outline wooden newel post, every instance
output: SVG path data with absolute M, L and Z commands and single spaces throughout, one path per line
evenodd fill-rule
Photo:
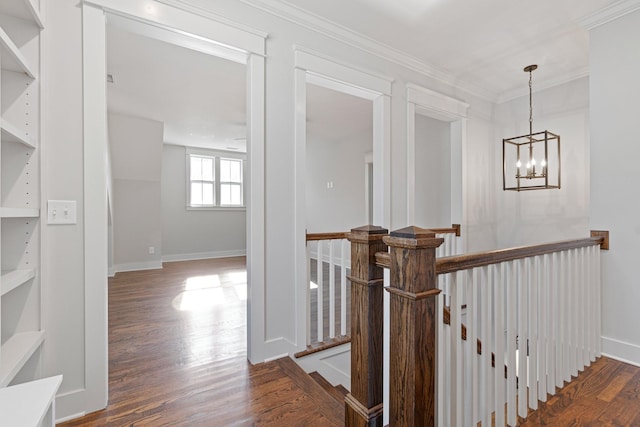
M 345 399 L 345 423 L 346 427 L 363 426 L 383 426 L 382 407 L 383 391 L 383 269 L 375 266 L 375 252 L 387 252 L 387 247 L 383 242 L 383 237 L 387 235 L 388 230 L 375 226 L 366 226 L 352 229 L 348 238 L 351 243 L 351 274 L 349 278 L 351 282 L 351 391 Z
M 436 285 L 435 250 L 444 240 L 436 237 L 434 232 L 416 227 L 408 227 L 393 232 L 383 240 L 390 248 L 390 285 L 387 289 L 390 293 L 390 400 L 389 405 L 390 427 L 419 426 L 426 427 L 435 425 L 436 297 L 440 292 Z

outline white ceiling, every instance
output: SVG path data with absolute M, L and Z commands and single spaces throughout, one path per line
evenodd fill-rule
M 241 0 L 303 25 L 308 25 L 336 37 L 348 37 L 352 43 L 372 52 L 409 64 L 428 74 L 498 103 L 528 93 L 527 76 L 522 70 L 527 65 L 535 63 L 540 67 L 534 74 L 534 90 L 566 82 L 588 74 L 588 32 L 581 23 L 607 11 L 632 10 L 640 7 L 639 0 L 361 0 L 294 0 Z M 208 54 L 206 46 L 185 48 L 169 42 L 165 35 L 151 34 L 124 19 L 110 16 L 107 28 L 107 67 L 116 82 L 108 85 L 108 107 L 111 111 L 153 119 L 165 123 L 165 143 L 239 151 L 246 151 L 246 126 L 245 65 Z M 308 95 L 308 132 L 333 132 L 324 136 L 329 139 L 339 138 L 338 129 L 344 136 L 358 131 L 367 120 L 354 120 L 355 115 L 366 111 L 355 97 L 340 98 L 337 92 L 310 87 Z M 341 124 L 328 129 L 314 125 L 325 122 Z
M 372 47 L 376 42 L 385 46 L 374 49 L 388 56 L 404 59 L 408 64 L 416 61 L 431 74 L 495 102 L 499 102 L 528 93 L 527 78 L 523 71 L 524 66 L 538 64 L 539 68 L 534 75 L 534 84 L 540 88 L 563 83 L 588 74 L 588 31 L 582 24 L 590 18 L 610 10 L 617 12 L 640 8 L 636 0 L 413 0 L 242 0 L 291 20 L 317 28 L 339 37 L 348 37 L 365 47 Z
M 116 25 L 107 25 L 107 72 L 113 76 L 114 83 L 108 83 L 108 107 L 109 111 L 156 120 L 165 123 L 164 142 L 180 145 L 228 150 L 246 151 L 246 66 L 242 64 L 131 32 Z

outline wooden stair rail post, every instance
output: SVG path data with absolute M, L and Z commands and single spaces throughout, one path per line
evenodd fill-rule
M 383 427 L 383 325 L 383 269 L 375 265 L 375 252 L 387 252 L 387 247 L 383 242 L 383 237 L 387 235 L 388 230 L 375 226 L 366 226 L 352 229 L 348 237 L 351 244 L 351 274 L 349 278 L 351 282 L 351 392 L 345 397 L 345 426 L 350 427 L 362 426 Z
M 435 249 L 443 243 L 444 239 L 436 237 L 432 231 L 415 227 L 409 227 L 393 232 L 383 240 L 390 248 L 390 285 L 387 289 L 390 294 L 390 398 L 389 406 L 390 426 L 395 427 L 426 427 L 435 425 L 436 331 L 436 297 L 440 292 L 436 285 Z

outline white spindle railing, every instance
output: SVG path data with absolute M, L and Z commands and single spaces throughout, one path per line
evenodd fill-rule
M 350 332 L 348 325 L 348 314 L 350 310 L 349 289 L 347 285 L 347 271 L 350 267 L 350 244 L 346 237 L 347 233 L 340 232 L 336 233 L 321 233 L 307 234 L 307 274 L 308 278 L 307 307 L 309 307 L 309 317 L 307 321 L 307 345 L 321 342 L 341 336 L 346 337 Z M 461 253 L 462 247 L 458 228 L 453 227 L 449 229 L 435 229 L 437 237 L 443 238 L 444 242 L 437 250 L 436 257 L 452 256 Z
M 540 401 L 546 401 L 548 394 L 554 395 L 556 390 L 600 356 L 600 245 L 595 244 L 485 265 L 439 275 L 438 286 L 443 292 L 438 296 L 437 397 L 437 420 L 439 426 L 471 426 L 480 422 L 484 425 L 516 426 L 518 416 L 526 418 L 529 409 L 536 410 Z M 449 309 L 449 325 L 443 321 L 445 309 Z M 483 350 L 478 355 L 479 339 Z
M 323 233 L 321 234 L 309 234 L 307 241 L 308 291 L 307 301 L 310 315 L 307 337 L 307 344 L 321 342 L 325 340 L 347 335 L 348 327 L 348 300 L 347 271 L 350 267 L 350 242 L 344 237 L 347 233 Z M 314 326 L 313 331 L 310 324 Z

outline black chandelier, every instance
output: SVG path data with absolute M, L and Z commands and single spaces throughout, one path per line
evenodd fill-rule
M 538 65 L 529 65 L 523 69 L 529 73 L 529 134 L 516 137 L 503 139 L 503 190 L 521 191 L 547 189 L 560 189 L 560 173 L 561 169 L 560 154 L 560 136 L 547 130 L 533 134 L 532 80 L 532 72 L 537 69 Z

